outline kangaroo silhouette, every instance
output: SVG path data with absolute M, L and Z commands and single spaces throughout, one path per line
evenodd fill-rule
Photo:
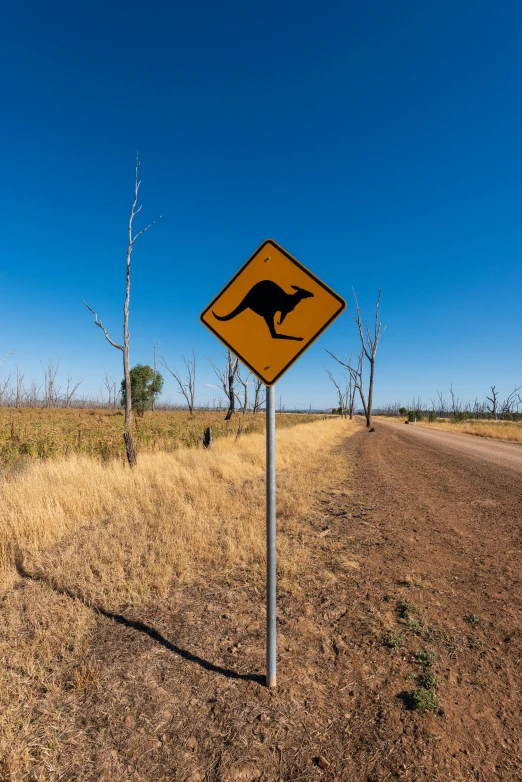
M 279 285 L 270 280 L 264 280 L 255 284 L 235 309 L 227 315 L 219 316 L 213 311 L 214 317 L 220 321 L 227 321 L 234 318 L 247 309 L 250 309 L 264 319 L 269 329 L 272 338 L 302 341 L 302 337 L 280 334 L 276 332 L 274 323 L 276 312 L 281 313 L 278 325 L 282 324 L 285 318 L 303 299 L 313 297 L 313 293 L 294 285 L 290 286 L 296 292 L 292 294 L 286 293 Z

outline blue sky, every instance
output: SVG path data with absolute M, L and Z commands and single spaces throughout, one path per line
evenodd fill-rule
M 375 403 L 433 396 L 451 383 L 461 396 L 483 398 L 493 383 L 505 394 L 521 381 L 522 132 L 522 5 L 518 2 L 329 2 L 172 3 L 157 2 L 34 3 L 6 5 L 0 31 L 0 61 L 2 69 L 0 287 L 0 355 L 16 349 L 0 371 L 19 365 L 27 377 L 42 376 L 40 361 L 63 352 L 63 375 L 84 376 L 84 393 L 97 393 L 105 369 L 121 379 L 121 355 L 107 344 L 82 304 L 83 298 L 98 310 L 114 339 L 120 339 L 127 221 L 132 194 L 134 154 L 140 150 L 144 224 L 162 213 L 162 221 L 137 242 L 133 257 L 131 313 L 131 361 L 151 364 L 154 337 L 169 363 L 180 365 L 180 354 L 195 349 L 198 361 L 198 400 L 213 399 L 212 373 L 205 356 L 219 360 L 221 345 L 198 323 L 199 312 L 265 238 L 272 237 L 349 301 L 354 286 L 364 313 L 371 317 L 376 293 L 382 287 L 382 321 L 388 326 L 379 350 Z M 336 369 L 322 348 L 342 355 L 358 348 L 356 328 L 345 313 L 277 384 L 286 408 L 331 405 L 336 400 L 323 368 Z M 165 394 L 175 399 L 175 387 L 166 377 Z

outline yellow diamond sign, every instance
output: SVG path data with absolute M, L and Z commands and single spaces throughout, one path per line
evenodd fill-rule
M 200 315 L 200 319 L 265 385 L 273 385 L 345 308 L 345 301 L 273 240 L 267 239 Z

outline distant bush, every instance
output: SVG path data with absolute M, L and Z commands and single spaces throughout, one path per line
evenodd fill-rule
M 400 415 L 403 416 L 404 416 L 408 414 L 408 412 L 407 408 L 403 407 L 402 406 L 399 410 Z
M 451 420 L 453 422 L 460 422 L 472 419 L 475 417 L 473 413 L 469 412 L 466 412 L 462 411 L 464 412 L 460 412 L 454 416 Z
M 428 421 L 431 423 L 437 422 L 438 419 L 436 414 L 434 412 L 430 412 L 428 417 Z
M 408 419 L 411 423 L 412 422 L 416 420 L 419 421 L 423 420 L 423 415 L 422 411 L 418 410 L 413 410 L 415 411 L 409 411 L 408 414 Z

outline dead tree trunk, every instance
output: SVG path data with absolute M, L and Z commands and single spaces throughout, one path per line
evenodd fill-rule
M 124 438 L 128 462 L 131 467 L 136 466 L 136 456 L 132 438 L 131 426 L 132 416 L 132 398 L 130 372 L 129 351 L 130 336 L 129 329 L 129 313 L 131 278 L 131 256 L 135 241 L 159 220 L 160 216 L 133 236 L 133 219 L 141 210 L 142 206 L 137 206 L 140 185 L 139 174 L 139 158 L 136 154 L 135 174 L 134 197 L 130 212 L 128 224 L 128 242 L 126 258 L 126 292 L 123 310 L 123 345 L 115 342 L 111 339 L 101 320 L 97 319 L 97 314 L 84 300 L 84 304 L 94 315 L 94 323 L 102 329 L 107 340 L 113 347 L 122 351 L 126 399 L 124 421 Z
M 241 371 L 238 367 L 237 375 L 237 379 L 240 385 L 243 386 L 243 399 L 241 400 L 238 395 L 236 395 L 238 403 L 241 405 L 243 415 L 246 415 L 248 407 L 248 390 L 249 380 L 251 376 L 251 372 L 248 373 L 244 380 L 241 376 Z
M 373 334 L 370 330 L 367 322 L 363 324 L 357 298 L 355 292 L 353 292 L 356 308 L 356 314 L 351 316 L 358 328 L 362 350 L 370 365 L 370 371 L 367 406 L 365 413 L 367 427 L 371 427 L 372 423 L 373 396 L 374 388 L 375 369 L 376 353 L 380 339 L 385 329 L 379 322 L 379 308 L 381 293 L 380 289 L 376 301 Z
M 328 370 L 326 370 L 329 378 L 332 383 L 337 391 L 339 410 L 340 417 L 343 418 L 344 408 L 344 396 L 340 384 Z
M 179 388 L 179 393 L 183 395 L 187 403 L 190 415 L 192 416 L 194 411 L 195 401 L 196 364 L 194 349 L 192 351 L 192 360 L 188 359 L 182 355 L 182 359 L 185 365 L 186 370 L 185 383 L 177 371 L 170 368 L 162 355 L 162 361 L 163 365 L 176 381 Z
M 213 442 L 211 430 L 211 427 L 208 427 L 205 431 L 203 437 L 199 436 L 199 439 L 204 448 L 209 449 L 213 449 Z
M 160 343 L 158 340 L 158 344 L 156 347 L 156 341 L 154 338 L 153 357 L 153 369 L 154 375 L 153 380 L 153 384 L 155 384 L 157 373 L 157 363 L 158 355 L 160 347 Z M 155 406 L 156 396 L 154 393 L 152 396 L 151 408 L 152 412 L 155 412 Z
M 358 389 L 366 420 L 368 421 L 368 405 L 365 396 L 363 384 L 363 365 L 364 353 L 363 351 L 359 354 L 357 367 L 354 367 L 351 362 L 351 357 L 345 361 L 342 361 L 332 353 L 325 349 L 328 354 L 349 371 L 350 375 L 350 383 L 352 387 L 350 394 L 350 409 L 351 411 L 350 418 L 353 417 L 355 394 Z
M 355 291 L 353 293 L 356 308 L 355 315 L 350 315 L 358 327 L 361 346 L 361 351 L 357 369 L 351 365 L 351 358 L 346 362 L 342 361 L 329 351 L 326 351 L 339 363 L 348 369 L 353 382 L 359 391 L 368 429 L 372 424 L 372 416 L 376 355 L 379 342 L 385 329 L 379 321 L 379 310 L 381 291 L 379 289 L 375 309 L 375 322 L 371 332 L 367 321 L 363 322 Z M 363 361 L 365 357 L 369 361 L 370 369 L 367 400 L 366 400 L 363 385 Z
M 225 368 L 221 370 L 216 366 L 212 360 L 207 359 L 211 365 L 219 381 L 224 393 L 229 401 L 229 405 L 225 419 L 226 421 L 230 420 L 234 412 L 235 406 L 235 380 L 239 366 L 239 359 L 232 355 L 231 351 L 227 351 Z
M 228 351 L 228 386 L 229 408 L 225 420 L 229 420 L 231 419 L 235 409 L 235 378 L 239 368 L 239 361 L 237 358 L 233 357 L 230 351 Z
M 262 397 L 262 390 L 263 384 L 261 380 L 256 377 L 254 381 L 254 397 L 253 408 L 252 412 L 255 414 L 261 409 L 261 405 L 265 403 L 265 397 Z

